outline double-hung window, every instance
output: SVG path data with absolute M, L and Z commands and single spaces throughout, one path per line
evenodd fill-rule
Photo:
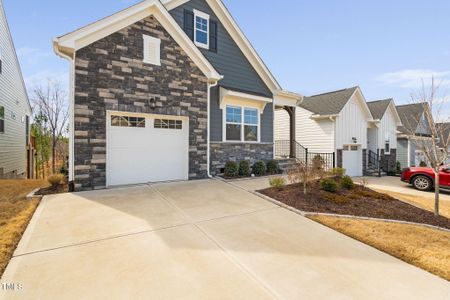
M 195 25 L 194 34 L 194 40 L 196 45 L 203 48 L 208 49 L 209 49 L 209 19 L 210 19 L 209 15 L 197 10 L 194 10 L 194 27 Z
M 254 108 L 250 108 L 235 106 L 226 106 L 226 120 L 225 129 L 226 141 L 251 142 L 259 142 L 259 110 Z

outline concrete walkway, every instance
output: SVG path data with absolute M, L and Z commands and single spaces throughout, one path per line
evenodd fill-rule
M 21 284 L 21 291 L 0 291 L 0 299 L 247 299 L 450 299 L 450 283 L 318 224 L 266 201 L 240 188 L 218 181 L 203 181 L 159 184 L 129 188 L 45 197 L 33 218 L 1 282 Z

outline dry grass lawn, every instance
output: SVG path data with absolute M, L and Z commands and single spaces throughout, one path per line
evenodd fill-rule
M 434 194 L 429 194 L 432 196 L 426 197 L 420 196 L 416 196 L 400 193 L 389 191 L 374 189 L 379 192 L 383 193 L 402 201 L 416 206 L 429 211 L 434 212 Z M 440 202 L 440 214 L 445 217 L 450 218 L 450 202 L 442 200 Z
M 344 234 L 378 249 L 398 258 L 406 262 L 428 271 L 443 278 L 450 281 L 450 232 L 446 232 L 423 227 L 403 224 L 398 224 L 375 221 L 357 220 L 324 216 L 315 216 L 310 218 Z
M 39 202 L 38 200 L 34 200 L 30 201 L 26 200 L 26 195 L 34 189 L 39 187 L 43 187 L 47 185 L 46 181 L 36 180 L 0 180 L 0 277 L 4 271 L 25 229 Z

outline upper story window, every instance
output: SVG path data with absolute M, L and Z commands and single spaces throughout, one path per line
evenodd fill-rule
M 0 74 L 2 74 L 2 60 L 3 62 L 2 55 L 2 51 L 0 47 Z
M 209 15 L 197 10 L 194 10 L 194 20 L 195 20 L 194 24 L 195 28 L 194 33 L 194 40 L 196 45 L 203 48 L 208 49 L 209 49 L 209 19 L 210 19 Z
M 5 108 L 2 106 L 0 106 L 0 133 L 4 133 L 5 131 Z
M 226 106 L 225 127 L 225 141 L 252 142 L 259 142 L 259 110 L 254 108 L 241 107 L 237 106 Z
M 184 30 L 187 35 L 195 44 L 197 46 L 204 49 L 207 49 L 212 52 L 218 52 L 218 33 L 219 27 L 217 21 L 211 20 L 210 15 L 205 13 L 194 9 L 193 11 L 185 9 L 184 12 Z
M 144 56 L 143 54 L 144 60 L 143 58 L 144 63 L 146 63 L 160 66 L 161 64 L 160 56 L 161 48 L 161 40 L 157 38 L 151 36 L 145 35 L 143 35 L 144 47 Z

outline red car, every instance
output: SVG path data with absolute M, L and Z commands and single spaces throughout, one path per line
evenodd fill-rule
M 434 189 L 434 172 L 431 168 L 417 167 L 411 167 L 402 171 L 401 180 L 408 183 L 412 185 L 417 189 L 423 191 L 428 191 Z M 450 165 L 441 167 L 440 178 L 440 187 L 443 189 L 450 190 Z

